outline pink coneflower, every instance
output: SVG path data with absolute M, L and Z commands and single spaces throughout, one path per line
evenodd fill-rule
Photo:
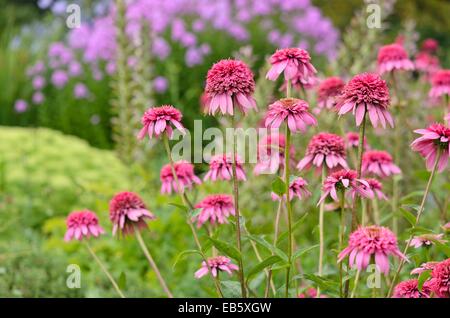
M 206 222 L 209 221 L 213 225 L 217 223 L 221 224 L 228 223 L 227 218 L 231 215 L 235 215 L 235 210 L 232 196 L 224 194 L 213 194 L 215 195 L 210 195 L 205 198 L 194 207 L 198 209 L 201 209 L 200 213 L 193 219 L 197 219 L 197 226 L 200 227 Z
M 369 184 L 369 188 L 379 200 L 387 200 L 387 198 L 385 195 L 382 191 L 383 186 L 381 182 L 376 179 L 370 178 L 369 179 L 365 179 L 368 184 Z
M 421 52 L 416 55 L 414 63 L 415 63 L 415 69 L 425 73 L 429 75 L 433 74 L 440 69 L 440 63 L 438 58 L 426 52 Z
M 58 88 L 63 88 L 67 83 L 69 79 L 69 78 L 66 72 L 62 70 L 56 70 L 52 75 L 51 77 L 51 81 L 54 86 Z
M 110 219 L 113 224 L 113 236 L 119 230 L 122 235 L 127 235 L 133 233 L 135 225 L 139 230 L 147 227 L 146 219 L 150 220 L 154 220 L 156 217 L 147 209 L 145 204 L 139 196 L 132 192 L 119 192 L 111 200 L 109 204 L 109 212 Z
M 64 237 L 64 241 L 70 241 L 74 239 L 81 240 L 84 238 L 88 238 L 92 236 L 97 237 L 105 232 L 104 231 L 103 228 L 99 225 L 98 218 L 94 212 L 87 210 L 81 211 L 75 211 L 70 213 L 66 220 L 67 230 Z
M 308 111 L 309 107 L 308 103 L 302 100 L 293 98 L 285 98 L 277 101 L 270 105 L 266 114 L 265 121 L 265 126 L 269 128 L 279 128 L 284 121 L 286 122 L 291 132 L 295 133 L 296 131 L 306 132 L 306 126 L 317 126 L 317 121 Z
M 16 101 L 14 105 L 14 109 L 17 113 L 21 113 L 25 112 L 28 108 L 28 104 L 25 100 L 21 99 L 20 99 Z
M 364 175 L 371 174 L 375 175 L 382 178 L 390 176 L 396 174 L 401 174 L 400 168 L 393 163 L 393 160 L 391 155 L 385 151 L 371 150 L 363 153 L 362 164 L 362 171 Z
M 433 291 L 438 297 L 443 298 L 450 298 L 450 258 L 449 258 L 435 265 L 433 269 L 431 274 L 430 285 Z
M 420 267 L 414 269 L 409 273 L 412 275 L 419 275 L 425 271 L 433 270 L 434 268 L 438 263 L 439 262 L 428 262 L 420 265 Z
M 431 80 L 432 86 L 432 87 L 429 93 L 430 98 L 434 98 L 435 99 L 445 95 L 450 96 L 450 70 L 445 69 L 435 72 Z
M 304 292 L 299 294 L 298 297 L 299 298 L 317 298 L 317 289 L 315 288 L 307 288 Z M 322 294 L 320 294 L 319 298 L 328 298 L 326 295 Z
M 300 177 L 296 177 L 294 180 L 290 181 L 289 190 L 289 198 L 291 202 L 294 197 L 296 197 L 300 200 L 301 200 L 309 196 L 311 196 L 311 192 L 307 189 L 308 184 L 307 181 Z M 280 200 L 280 197 L 276 194 L 272 192 L 271 196 L 273 200 Z M 283 199 L 285 199 L 287 195 L 283 195 Z
M 315 87 L 319 82 L 319 79 L 314 75 L 309 76 L 311 77 L 305 78 L 298 76 L 294 77 L 290 82 L 292 86 L 298 90 L 305 89 L 311 89 Z M 286 91 L 287 86 L 288 82 L 286 80 L 280 88 L 280 91 Z
M 143 139 L 147 134 L 151 138 L 153 137 L 153 133 L 157 138 L 165 132 L 169 138 L 172 136 L 173 130 L 171 124 L 183 134 L 185 134 L 185 129 L 181 123 L 182 115 L 180 111 L 171 105 L 162 105 L 164 106 L 150 108 L 146 111 L 142 117 L 141 122 L 143 126 L 138 135 L 138 139 Z
M 317 72 L 313 65 L 310 63 L 311 59 L 309 53 L 305 50 L 298 48 L 287 48 L 278 50 L 271 56 L 270 60 L 271 68 L 267 73 L 266 78 L 273 81 L 277 79 L 282 72 L 284 72 L 284 78 L 286 81 L 291 80 L 295 78 L 307 79 L 312 76 Z
M 346 140 L 346 148 L 358 148 L 359 146 L 359 133 L 353 132 L 348 132 L 346 135 L 345 142 Z M 368 138 L 364 137 L 363 145 L 364 149 L 368 149 L 367 140 L 367 139 Z
M 419 152 L 426 160 L 426 165 L 428 170 L 432 170 L 433 166 L 435 162 L 438 151 L 440 148 L 440 158 L 438 164 L 438 171 L 441 172 L 444 170 L 447 165 L 449 156 L 450 138 L 450 129 L 442 124 L 436 123 L 431 125 L 425 129 L 418 129 L 413 132 L 423 135 L 412 142 L 411 146 L 413 150 Z
M 422 51 L 432 54 L 436 53 L 436 50 L 437 52 L 439 46 L 438 42 L 434 39 L 430 38 L 426 38 L 422 43 L 421 47 Z
M 322 190 L 323 193 L 318 203 L 318 205 L 323 201 L 324 201 L 327 196 L 331 196 L 334 201 L 339 201 L 338 191 L 343 190 L 350 190 L 350 193 L 353 195 L 357 194 L 363 197 L 372 198 L 373 194 L 369 188 L 369 184 L 365 180 L 357 178 L 357 172 L 353 170 L 340 170 L 333 173 L 326 178 Z
M 335 105 L 337 95 L 338 97 L 341 93 L 341 92 L 345 85 L 344 81 L 338 77 L 329 77 L 322 81 L 319 86 L 317 92 L 318 107 L 323 108 L 332 109 Z
M 450 222 L 447 223 L 441 227 L 446 231 L 450 231 Z
M 208 264 L 209 265 L 207 265 L 205 261 L 202 262 L 202 266 L 199 270 L 195 272 L 195 278 L 199 279 L 207 274 L 209 270 L 208 271 L 208 266 L 209 266 L 211 273 L 213 277 L 217 277 L 219 272 L 223 271 L 227 272 L 230 276 L 232 275 L 232 271 L 236 271 L 239 269 L 237 265 L 231 263 L 231 261 L 229 258 L 222 256 L 218 256 L 216 257 L 212 257 L 207 260 Z
M 233 159 L 231 155 L 227 154 L 223 154 L 214 156 L 210 159 L 209 166 L 209 170 L 204 177 L 204 181 L 211 180 L 211 181 L 224 180 L 231 180 L 233 174 L 232 171 L 232 165 Z M 236 175 L 238 180 L 245 181 L 246 177 L 245 173 L 243 169 L 243 161 L 236 155 Z
M 378 52 L 377 65 L 378 63 L 378 73 L 382 74 L 396 70 L 413 70 L 414 66 L 413 62 L 408 58 L 408 54 L 402 45 L 398 44 L 389 44 L 381 47 Z
M 208 98 L 208 113 L 213 115 L 219 110 L 223 115 L 227 114 L 234 115 L 234 107 L 237 106 L 245 115 L 249 109 L 256 109 L 256 102 L 253 97 L 255 86 L 254 77 L 252 72 L 248 66 L 243 62 L 238 60 L 226 59 L 228 60 L 222 60 L 213 65 L 207 74 L 205 92 Z
M 395 286 L 394 291 L 392 298 L 430 298 L 431 290 L 430 285 L 429 287 L 429 282 L 425 282 L 422 287 L 422 291 L 419 291 L 418 286 L 418 279 L 411 279 L 401 282 Z
M 321 168 L 324 163 L 330 169 L 334 169 L 341 167 L 347 170 L 348 166 L 346 160 L 345 142 L 343 138 L 337 135 L 323 132 L 313 136 L 308 145 L 305 157 L 298 162 L 297 168 L 300 170 L 311 167 L 311 165 Z
M 373 255 L 374 257 L 375 263 L 380 271 L 386 275 L 388 274 L 390 269 L 388 256 L 393 255 L 408 261 L 405 255 L 402 254 L 398 248 L 397 243 L 397 239 L 394 233 L 387 228 L 375 225 L 372 226 L 360 227 L 357 230 L 350 234 L 348 246 L 338 255 L 338 262 L 340 262 L 347 256 L 349 256 L 349 264 L 351 268 L 355 267 L 359 270 L 364 270 L 368 266 Z
M 423 246 L 428 247 L 432 245 L 436 241 L 442 243 L 446 243 L 447 241 L 443 239 L 443 234 L 424 234 L 422 235 L 416 236 L 411 239 L 410 245 L 416 248 L 422 247 Z
M 276 173 L 280 167 L 284 167 L 286 142 L 284 134 L 275 134 L 275 133 L 263 137 L 258 145 L 258 161 L 255 166 L 254 170 L 255 176 L 263 173 Z M 293 162 L 292 158 L 295 156 L 295 149 L 292 144 L 290 147 L 290 161 Z
M 360 126 L 367 111 L 370 121 L 374 127 L 377 127 L 379 122 L 384 129 L 386 126 L 386 122 L 392 127 L 395 125 L 392 117 L 388 110 L 387 111 L 390 101 L 389 90 L 385 81 L 380 78 L 379 75 L 370 73 L 365 73 L 354 76 L 344 88 L 341 94 L 337 99 L 336 107 L 340 116 L 351 111 L 355 117 L 356 125 Z
M 174 169 L 181 187 L 183 191 L 186 188 L 192 188 L 193 184 L 201 184 L 201 180 L 194 174 L 194 166 L 186 161 L 180 161 L 175 163 L 174 164 Z M 168 165 L 163 166 L 160 172 L 160 179 L 162 183 L 161 193 L 165 193 L 172 194 L 172 188 L 174 192 L 178 192 L 178 189 L 176 181 L 172 173 L 172 170 L 170 164 L 166 164 Z

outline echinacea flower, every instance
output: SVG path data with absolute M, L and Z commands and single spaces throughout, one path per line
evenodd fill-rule
M 366 269 L 372 258 L 373 258 L 379 270 L 386 275 L 389 273 L 390 266 L 388 256 L 392 255 L 402 259 L 408 261 L 405 255 L 402 254 L 398 248 L 397 239 L 394 233 L 390 230 L 388 228 L 375 225 L 362 227 L 361 226 L 355 231 L 350 234 L 348 246 L 338 255 L 338 262 L 341 262 L 345 257 L 349 256 L 349 266 L 361 270 Z
M 437 40 L 430 38 L 426 38 L 422 43 L 421 47 L 422 51 L 427 52 L 431 54 L 434 54 L 438 50 L 439 44 Z
M 438 58 L 426 52 L 421 52 L 416 55 L 414 63 L 415 65 L 415 69 L 419 71 L 424 72 L 428 76 L 432 75 L 440 69 L 440 63 Z
M 437 262 L 431 261 L 433 262 L 429 262 L 421 264 L 420 267 L 414 269 L 409 273 L 412 275 L 419 275 L 425 271 L 430 271 L 434 269 L 434 267 L 439 263 Z
M 309 196 L 311 196 L 311 192 L 307 189 L 308 184 L 307 181 L 300 177 L 296 177 L 296 178 L 290 181 L 289 190 L 289 197 L 290 201 L 295 197 L 296 197 L 301 200 Z M 280 197 L 276 194 L 272 192 L 271 196 L 273 200 L 280 200 Z M 283 198 L 285 201 L 286 196 L 284 193 Z
M 347 170 L 348 166 L 346 160 L 345 142 L 343 138 L 334 134 L 323 132 L 312 137 L 308 145 L 305 157 L 301 159 L 296 168 L 300 170 L 314 166 L 320 169 L 325 164 L 330 169 L 337 169 L 339 166 Z
M 304 292 L 299 294 L 298 297 L 299 298 L 317 298 L 317 290 L 318 289 L 310 287 L 312 288 L 307 288 Z M 328 298 L 326 295 L 322 294 L 320 294 L 319 298 Z
M 190 163 L 186 161 L 179 161 L 174 163 L 174 169 L 180 186 L 182 191 L 186 188 L 191 189 L 194 184 L 201 184 L 201 180 L 195 175 L 194 170 L 194 166 Z M 161 193 L 166 193 L 171 194 L 173 189 L 174 193 L 179 191 L 176 180 L 173 175 L 171 165 L 167 164 L 168 165 L 163 166 L 160 172 L 160 179 L 162 183 Z
M 417 236 L 416 236 L 411 239 L 410 244 L 412 246 L 416 248 L 422 247 L 423 246 L 428 247 L 432 245 L 435 241 L 442 243 L 446 243 L 447 241 L 443 239 L 443 234 L 425 234 Z
M 383 186 L 381 182 L 376 179 L 370 178 L 369 179 L 365 179 L 368 184 L 369 184 L 369 188 L 379 200 L 387 200 L 387 198 L 383 192 L 382 193 L 382 188 Z
M 294 133 L 298 131 L 302 132 L 306 132 L 307 126 L 317 126 L 317 121 L 309 112 L 309 106 L 307 102 L 303 100 L 294 98 L 283 98 L 268 106 L 268 110 L 265 119 L 265 126 L 268 128 L 279 128 L 283 122 L 286 122 L 290 131 Z
M 313 65 L 311 63 L 311 57 L 307 51 L 299 48 L 286 48 L 284 49 L 278 50 L 271 56 L 270 61 L 271 67 L 266 76 L 267 79 L 274 81 L 278 78 L 280 74 L 284 72 L 284 78 L 286 81 L 291 80 L 295 78 L 307 79 L 312 76 L 317 72 Z
M 264 136 L 258 144 L 257 154 L 258 160 L 255 166 L 254 170 L 255 176 L 263 173 L 276 173 L 280 167 L 284 167 L 285 155 L 286 142 L 284 134 L 274 133 Z M 295 149 L 293 145 L 291 145 L 289 155 L 290 153 L 290 161 L 293 162 L 292 158 L 295 156 Z
M 435 99 L 440 98 L 440 97 L 445 95 L 450 96 L 450 70 L 446 69 L 445 69 L 435 72 L 431 80 L 432 86 L 432 87 L 429 93 L 430 97 Z
M 355 132 L 348 132 L 346 135 L 345 139 L 346 143 L 346 148 L 358 148 L 359 146 L 359 134 Z M 368 149 L 367 139 L 368 138 L 364 137 L 363 146 L 364 149 Z
M 378 127 L 379 122 L 384 129 L 387 122 L 392 128 L 394 125 L 394 121 L 388 110 L 390 99 L 389 90 L 385 81 L 381 79 L 379 75 L 371 73 L 364 73 L 354 76 L 345 86 L 341 94 L 337 99 L 336 107 L 339 116 L 347 113 L 351 111 L 355 117 L 356 125 L 360 126 L 367 112 L 368 113 L 370 121 L 374 127 Z
M 199 270 L 195 272 L 195 278 L 199 279 L 204 276 L 208 273 L 208 266 L 211 271 L 212 277 L 217 277 L 219 272 L 222 271 L 227 272 L 231 277 L 232 271 L 236 271 L 239 269 L 237 265 L 233 264 L 229 258 L 222 256 L 217 256 L 207 259 L 208 265 L 207 265 L 205 261 L 202 262 L 202 266 Z
M 431 275 L 430 284 L 431 288 L 436 295 L 441 298 L 450 298 L 450 258 L 436 264 L 432 270 Z
M 71 212 L 68 216 L 66 220 L 67 230 L 64 237 L 64 241 L 70 241 L 74 239 L 81 240 L 84 238 L 88 238 L 92 236 L 97 237 L 104 233 L 104 230 L 99 224 L 98 218 L 94 212 L 87 210 L 83 210 L 81 211 L 77 211 Z
M 387 177 L 396 174 L 401 174 L 401 171 L 399 167 L 393 163 L 393 160 L 391 155 L 385 151 L 371 150 L 364 153 L 362 159 L 362 171 L 364 175 L 372 174 L 382 178 Z
M 229 195 L 223 194 L 214 194 L 206 197 L 194 207 L 201 210 L 199 213 L 194 219 L 197 220 L 197 226 L 200 227 L 206 222 L 209 221 L 213 225 L 217 223 L 221 224 L 228 223 L 227 218 L 231 215 L 235 215 L 235 210 L 234 206 L 233 197 Z
M 362 197 L 371 198 L 373 197 L 373 192 L 369 188 L 369 184 L 365 180 L 357 178 L 357 172 L 353 170 L 340 170 L 333 173 L 326 178 L 323 185 L 322 190 L 323 193 L 317 205 L 323 202 L 327 196 L 331 196 L 334 201 L 339 201 L 338 191 L 345 190 L 349 190 L 352 195 L 358 194 Z
M 450 222 L 447 223 L 441 227 L 446 231 L 450 231 Z
M 226 154 L 219 154 L 221 155 L 216 155 L 211 158 L 209 164 L 209 168 L 208 172 L 204 175 L 204 181 L 211 180 L 211 181 L 224 180 L 231 180 L 233 174 L 232 169 L 233 158 L 232 155 Z M 241 181 L 245 181 L 246 179 L 245 171 L 243 169 L 243 163 L 241 159 L 236 155 L 236 175 L 237 179 Z
M 147 209 L 145 204 L 141 198 L 136 193 L 130 192 L 119 192 L 111 200 L 109 204 L 109 215 L 110 219 L 113 224 L 113 236 L 119 230 L 122 235 L 126 235 L 134 233 L 135 226 L 139 229 L 143 229 L 147 227 L 146 220 L 153 220 L 157 218 Z
M 432 291 L 429 285 L 429 281 L 424 283 L 421 290 L 419 290 L 418 285 L 418 279 L 411 279 L 401 282 L 395 286 L 394 291 L 392 298 L 430 298 Z
M 395 44 L 386 45 L 381 47 L 378 52 L 377 62 L 378 66 L 378 73 L 382 74 L 396 70 L 413 70 L 414 66 L 413 62 L 409 59 L 406 51 L 402 45 L 394 43 Z
M 411 145 L 412 149 L 420 153 L 426 160 L 426 168 L 431 171 L 435 163 L 438 152 L 440 150 L 440 157 L 437 168 L 439 172 L 443 171 L 447 165 L 449 156 L 450 144 L 449 142 L 450 138 L 450 128 L 440 123 L 435 123 L 424 129 L 418 129 L 413 132 L 423 135 L 422 136 L 414 140 Z
M 318 107 L 323 108 L 332 109 L 335 105 L 337 95 L 338 97 L 341 93 L 341 92 L 345 85 L 344 81 L 338 77 L 329 77 L 322 81 L 317 89 L 317 93 Z
M 172 125 L 183 134 L 185 133 L 185 129 L 181 123 L 182 115 L 180 111 L 171 105 L 162 105 L 164 106 L 150 108 L 146 111 L 142 117 L 141 122 L 143 126 L 138 135 L 138 139 L 143 139 L 147 134 L 151 140 L 154 134 L 157 138 L 165 132 L 169 138 L 172 136 L 173 130 Z
M 243 62 L 238 60 L 226 59 L 215 63 L 207 73 L 205 92 L 207 95 L 205 99 L 208 103 L 207 105 L 208 113 L 213 115 L 219 111 L 224 115 L 226 114 L 233 115 L 235 105 L 245 114 L 251 109 L 256 109 L 256 102 L 253 96 L 255 85 L 253 74 L 249 67 Z

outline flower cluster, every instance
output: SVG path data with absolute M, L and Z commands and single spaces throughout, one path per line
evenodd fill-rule
M 201 184 L 201 180 L 195 175 L 194 171 L 194 167 L 191 163 L 184 161 L 174 162 L 174 167 L 176 178 L 172 172 L 172 168 L 170 164 L 163 166 L 160 172 L 160 179 L 162 183 L 161 189 L 161 193 L 167 193 L 171 195 L 172 191 L 177 192 L 182 191 L 186 188 L 190 189 L 195 184 Z M 179 190 L 178 186 L 181 188 Z

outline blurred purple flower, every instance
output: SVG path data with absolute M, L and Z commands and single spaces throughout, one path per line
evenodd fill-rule
M 159 93 L 163 93 L 167 90 L 168 86 L 168 82 L 166 78 L 162 76 L 159 76 L 155 78 L 153 84 L 155 91 Z
M 51 81 L 54 86 L 58 88 L 60 88 L 64 87 L 67 83 L 69 78 L 66 72 L 62 70 L 58 70 L 54 71 L 51 77 Z
M 88 97 L 89 96 L 89 92 L 86 86 L 82 83 L 78 83 L 74 86 L 74 90 L 73 93 L 75 98 L 78 99 L 84 99 Z
M 42 92 L 41 91 L 37 91 L 33 94 L 32 99 L 33 104 L 38 105 L 42 104 L 43 103 L 45 98 Z
M 45 86 L 46 82 L 45 78 L 43 76 L 39 75 L 35 77 L 34 77 L 32 81 L 32 85 L 35 90 L 40 90 Z
M 26 101 L 21 99 L 20 99 L 16 101 L 14 105 L 14 108 L 17 113 L 21 113 L 25 112 L 28 108 L 28 105 Z

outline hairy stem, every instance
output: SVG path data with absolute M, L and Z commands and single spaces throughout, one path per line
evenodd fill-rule
M 173 296 L 169 289 L 156 264 L 148 249 L 145 244 L 139 229 L 135 225 L 134 231 L 139 244 L 150 265 L 154 271 L 163 289 L 169 298 L 173 298 Z
M 121 298 L 126 298 L 122 292 L 118 285 L 112 276 L 104 265 L 101 261 L 97 256 L 93 250 L 87 240 L 86 242 L 86 246 L 88 250 L 94 259 L 98 264 L 110 281 L 114 288 Z
M 199 239 L 195 228 L 190 215 L 189 216 L 189 211 L 192 211 L 194 208 L 193 204 L 190 202 L 182 188 L 175 170 L 174 162 L 171 153 L 171 151 L 167 135 L 163 135 L 163 142 L 165 147 L 166 153 L 168 157 L 171 168 L 172 174 L 175 180 L 178 191 L 177 191 L 185 207 L 189 210 L 186 214 L 186 219 L 187 223 L 190 228 L 194 238 L 195 243 L 199 252 L 209 271 L 211 274 L 211 269 L 208 262 L 205 254 L 204 254 L 202 246 Z M 220 283 L 218 276 L 214 277 L 212 274 L 213 279 L 217 293 L 221 297 L 223 298 L 223 294 L 221 290 Z
M 323 266 L 324 250 L 325 246 L 324 235 L 324 214 L 325 200 L 323 200 L 320 205 L 319 208 L 319 259 L 318 272 L 318 276 L 322 276 L 323 272 Z M 321 182 L 322 187 L 323 185 L 326 177 L 326 173 L 327 171 L 325 162 L 323 162 L 322 167 Z M 318 286 L 317 291 L 317 297 L 320 297 L 320 289 Z
M 416 218 L 415 223 L 413 227 L 405 248 L 402 254 L 406 256 L 408 251 L 413 237 L 414 230 L 419 222 L 422 213 L 429 193 L 434 176 L 436 172 L 441 153 L 439 148 L 434 165 L 430 174 L 421 203 Z M 398 278 L 400 272 L 405 262 L 406 261 L 402 258 L 392 281 L 388 292 L 387 297 L 390 297 L 393 291 L 394 286 Z
M 341 251 L 343 248 L 345 233 L 346 224 L 345 205 L 345 189 L 343 189 L 340 194 L 340 217 L 339 240 L 339 246 L 338 250 Z M 340 262 L 339 265 L 340 287 L 340 296 L 342 299 L 343 295 L 343 262 Z
M 276 246 L 278 238 L 279 232 L 279 225 L 281 214 L 283 201 L 284 200 L 280 199 L 278 205 L 275 221 L 274 233 L 274 237 L 273 246 Z M 272 276 L 272 269 L 269 269 L 269 273 L 265 291 L 265 298 L 268 298 L 269 294 L 269 287 L 271 283 L 273 286 Z M 272 255 L 276 255 L 273 252 Z M 275 294 L 275 292 L 273 289 L 273 293 Z
M 239 201 L 239 191 L 238 180 L 236 171 L 237 153 L 237 137 L 235 133 L 233 136 L 233 143 L 232 166 L 233 190 L 234 203 L 235 207 L 236 215 L 236 233 L 237 247 L 240 253 L 241 253 L 241 257 L 238 262 L 239 264 L 239 278 L 241 285 L 241 293 L 243 298 L 247 298 L 247 293 L 245 283 L 243 262 L 242 257 L 241 234 L 240 216 Z M 235 118 L 233 115 L 231 118 L 233 129 L 235 126 Z

